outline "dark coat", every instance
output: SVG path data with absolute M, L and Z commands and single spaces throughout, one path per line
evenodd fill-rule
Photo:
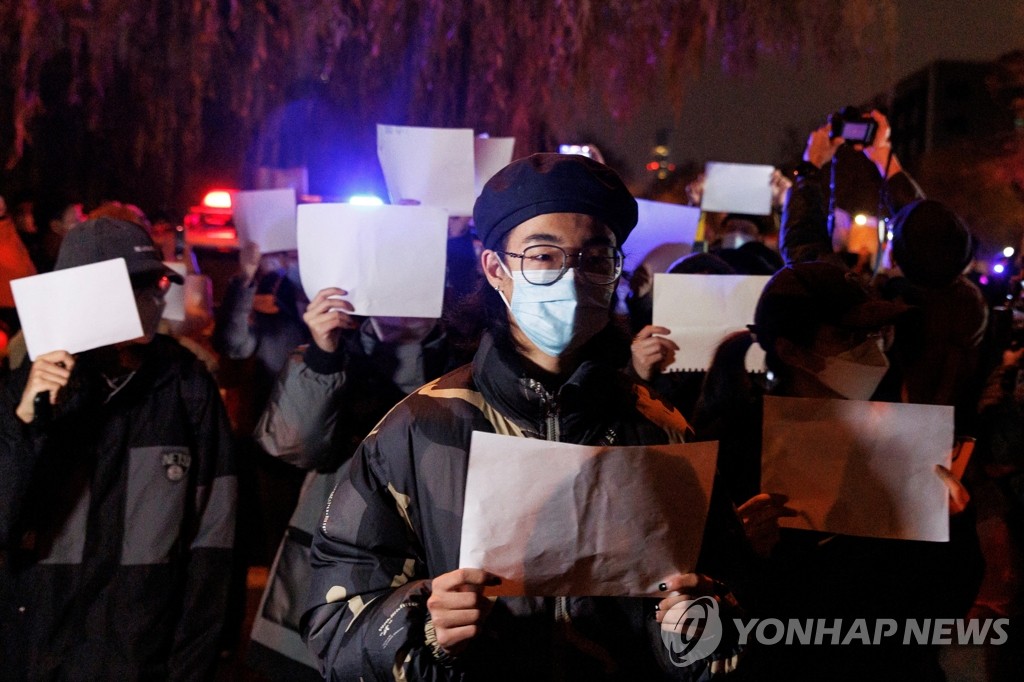
M 235 525 L 236 481 L 228 421 L 217 388 L 200 361 L 168 337 L 158 336 L 146 349 L 142 366 L 121 389 L 112 394 L 82 356 L 73 374 L 74 394 L 46 426 L 24 425 L 13 415 L 31 367 L 26 362 L 5 388 L 0 419 L 0 563 L 0 582 L 9 588 L 0 610 L 0 679 L 132 680 L 209 679 L 216 661 L 224 616 Z

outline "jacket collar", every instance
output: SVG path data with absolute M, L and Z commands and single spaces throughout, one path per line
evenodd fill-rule
M 474 381 L 486 401 L 504 415 L 511 419 L 532 436 L 548 438 L 548 423 L 553 415 L 558 421 L 563 442 L 592 443 L 611 427 L 631 404 L 632 394 L 624 388 L 621 373 L 611 366 L 594 360 L 584 360 L 560 386 L 547 385 L 528 375 L 520 355 L 495 343 L 490 334 L 484 334 L 473 362 Z

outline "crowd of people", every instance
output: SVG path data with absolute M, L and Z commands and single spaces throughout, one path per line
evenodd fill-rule
M 261 253 L 252 243 L 240 246 L 237 272 L 216 302 L 203 280 L 182 324 L 160 320 L 167 289 L 201 275 L 194 257 L 134 207 L 111 202 L 83 216 L 77 204 L 53 212 L 51 230 L 59 246 L 23 235 L 0 204 L 0 315 L 8 337 L 0 403 L 0 680 L 212 679 L 223 652 L 238 649 L 265 679 L 509 679 L 944 680 L 938 646 L 742 646 L 729 624 L 733 617 L 860 619 L 1010 617 L 1012 644 L 988 657 L 990 679 L 1013 679 L 1022 661 L 1015 650 L 1024 504 L 1024 351 L 994 333 L 986 300 L 967 275 L 976 243 L 965 223 L 942 203 L 926 198 L 892 152 L 885 116 L 872 111 L 879 133 L 861 150 L 881 174 L 883 208 L 891 220 L 891 262 L 874 263 L 835 250 L 824 169 L 845 142 L 825 126 L 812 132 L 777 217 L 722 216 L 706 247 L 659 268 L 648 264 L 624 274 L 622 249 L 638 220 L 637 202 L 613 170 L 583 155 L 535 154 L 509 164 L 482 187 L 470 220 L 451 218 L 445 312 L 441 318 L 357 317 L 343 290 L 303 291 L 295 252 Z M 717 440 L 717 467 L 699 561 L 665 578 L 650 597 L 489 597 L 502 577 L 458 561 L 472 432 L 599 446 L 640 446 Z M 880 539 L 779 528 L 792 509 L 761 485 L 764 402 L 775 396 L 952 406 L 958 441 L 975 443 L 975 454 L 962 478 L 939 466 L 934 473 L 949 494 L 949 542 Z M 26 357 L 9 280 L 124 257 L 144 330 L 141 338 L 76 354 L 62 350 Z M 706 372 L 663 373 L 680 347 L 650 317 L 654 273 L 769 275 L 749 329 L 724 337 Z M 722 644 L 708 657 L 680 666 L 664 636 L 665 613 L 699 597 L 715 600 L 726 624 Z M 270 568 L 251 630 L 242 632 L 247 569 Z M 743 360 L 754 343 L 765 351 L 767 372 L 748 372 Z M 627 276 L 630 294 L 620 302 L 617 284 Z M 164 263 L 184 259 L 186 276 Z

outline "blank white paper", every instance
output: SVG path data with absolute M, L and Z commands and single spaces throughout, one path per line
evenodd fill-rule
M 297 246 L 296 229 L 296 194 L 293 188 L 258 190 L 238 192 L 233 199 L 233 220 L 237 231 L 240 245 L 250 240 L 258 245 L 261 253 L 270 253 L 295 250 Z
M 704 186 L 701 205 L 702 210 L 709 212 L 741 213 L 753 215 L 769 215 L 771 211 L 772 194 L 771 179 L 775 168 L 770 165 L 762 165 L 710 162 L 705 167 Z
M 471 216 L 476 194 L 475 146 L 473 130 L 385 125 L 377 125 L 377 146 L 378 156 L 392 204 L 399 204 L 405 201 L 417 202 L 421 205 L 444 208 L 453 216 Z
M 300 276 L 306 294 L 311 300 L 320 289 L 338 287 L 348 292 L 346 299 L 353 303 L 356 315 L 407 317 L 440 317 L 443 302 L 447 240 L 447 214 L 443 209 L 420 206 L 355 206 L 347 204 L 302 204 L 298 210 L 298 243 Z
M 753 322 L 757 301 L 770 276 L 687 274 L 655 274 L 652 323 L 672 330 L 667 336 L 679 346 L 672 364 L 665 367 L 662 371 L 706 371 L 719 344 L 729 334 L 746 329 Z M 746 363 L 748 371 L 764 371 L 764 351 L 755 343 L 747 354 Z
M 180 285 L 176 283 L 172 282 L 165 295 L 165 305 L 162 318 L 171 321 L 182 321 L 186 318 L 185 294 L 188 282 L 187 278 L 188 276 L 185 264 L 177 262 L 166 262 L 165 260 L 164 265 L 176 272 L 186 279 L 185 284 Z
M 465 492 L 459 567 L 481 568 L 502 577 L 502 585 L 488 590 L 488 594 L 565 596 L 569 595 L 650 596 L 665 577 L 694 570 L 701 545 L 717 458 L 717 442 L 633 447 L 592 447 L 534 439 L 473 432 Z
M 141 337 L 143 332 L 125 261 L 119 258 L 15 280 L 10 282 L 30 358 L 34 361 L 38 356 L 56 350 L 64 350 L 72 354 Z
M 797 516 L 779 519 L 782 526 L 858 536 L 944 542 L 949 540 L 948 490 L 934 470 L 938 463 L 949 468 L 954 437 L 953 407 L 828 399 L 783 398 L 765 397 L 761 486 L 763 492 L 786 494 L 788 507 L 797 511 Z
M 515 143 L 515 137 L 475 137 L 474 141 L 475 153 L 475 195 L 479 195 L 487 181 L 500 170 L 511 162 Z

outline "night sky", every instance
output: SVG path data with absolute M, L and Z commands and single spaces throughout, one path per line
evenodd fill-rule
M 633 176 L 641 175 L 659 128 L 671 128 L 670 145 L 673 161 L 712 160 L 758 163 L 778 163 L 792 155 L 793 136 L 800 141 L 831 112 L 847 104 L 858 104 L 888 90 L 895 83 L 936 59 L 988 61 L 1014 49 L 1024 49 L 1024 3 L 1017 0 L 897 0 L 899 15 L 895 45 L 889 56 L 880 53 L 831 73 L 810 63 L 798 66 L 766 57 L 755 73 L 743 76 L 724 76 L 716 59 L 709 59 L 702 74 L 688 84 L 681 118 L 676 121 L 669 107 L 656 102 L 630 126 L 621 127 L 601 119 L 585 121 L 579 127 L 594 130 Z

